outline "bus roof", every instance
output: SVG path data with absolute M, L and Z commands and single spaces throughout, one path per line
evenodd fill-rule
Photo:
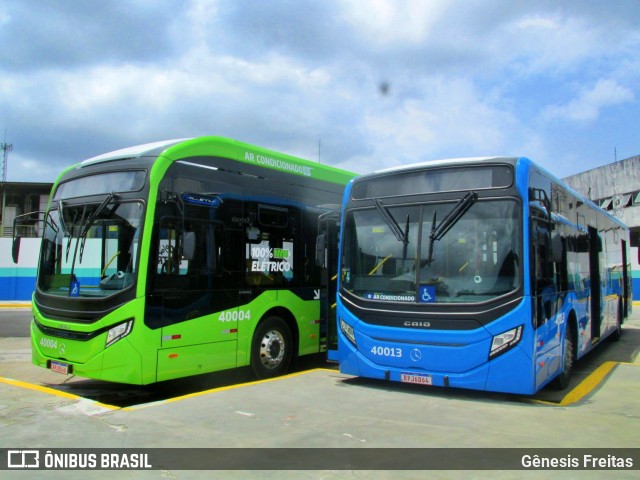
M 468 163 L 473 163 L 493 161 L 503 161 L 508 160 L 511 162 L 518 157 L 515 157 L 487 156 L 489 157 L 468 157 L 456 158 L 433 160 L 398 166 L 390 167 L 375 171 L 374 174 L 383 173 L 391 173 L 397 171 L 403 171 L 423 168 L 428 167 L 454 165 Z
M 161 141 L 128 147 L 114 151 L 105 153 L 85 160 L 80 163 L 84 166 L 91 164 L 104 162 L 108 161 L 147 156 L 160 149 L 161 151 L 172 145 L 173 145 L 189 139 L 178 139 L 174 140 L 169 140 Z
M 190 158 L 213 156 L 228 158 L 239 162 L 301 176 L 313 178 L 332 183 L 345 184 L 357 174 L 271 150 L 224 137 L 212 136 L 178 139 L 161 141 L 130 147 L 107 153 L 85 160 L 77 166 L 81 168 L 98 163 L 150 156 L 163 156 L 171 161 L 186 160 Z
M 515 165 L 522 162 L 526 164 L 528 169 L 534 168 L 545 175 L 551 180 L 560 185 L 578 199 L 592 208 L 599 211 L 621 225 L 626 225 L 620 219 L 612 215 L 594 203 L 591 199 L 574 189 L 559 178 L 540 165 L 536 163 L 527 157 L 519 156 L 488 156 L 486 157 L 467 157 L 433 160 L 392 167 L 375 171 L 372 173 L 363 175 L 358 177 L 363 179 L 380 174 L 389 174 L 405 172 L 427 168 L 445 166 L 458 166 L 466 164 L 493 163 L 507 163 Z

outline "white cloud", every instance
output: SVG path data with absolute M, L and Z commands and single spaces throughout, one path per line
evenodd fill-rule
M 417 44 L 425 41 L 444 12 L 451 5 L 445 0 L 431 0 L 427 2 L 420 0 L 368 0 L 364 2 L 355 2 L 351 0 L 345 0 L 340 2 L 342 10 L 342 18 L 363 36 L 368 43 L 378 46 L 390 44 Z
M 635 98 L 634 93 L 629 89 L 619 84 L 617 81 L 609 79 L 600 80 L 591 88 L 583 88 L 576 98 L 563 105 L 554 105 L 545 109 L 543 117 L 547 119 L 557 119 L 581 122 L 592 122 L 596 120 L 603 109 L 614 106 L 633 101 Z
M 559 29 L 558 21 L 551 17 L 539 15 L 534 15 L 532 16 L 526 16 L 522 18 L 515 22 L 515 26 L 520 29 L 524 30 L 535 29 L 541 31 L 555 31 Z
M 25 7 L 0 8 L 0 28 L 7 17 L 17 53 L 6 58 L 0 77 L 0 128 L 7 127 L 15 148 L 12 157 L 31 158 L 43 165 L 58 162 L 59 169 L 74 161 L 109 150 L 162 139 L 212 134 L 229 136 L 303 157 L 316 158 L 321 138 L 323 162 L 362 172 L 407 162 L 454 156 L 526 154 L 536 159 L 559 158 L 553 147 L 564 147 L 567 136 L 548 120 L 568 120 L 581 126 L 572 148 L 578 151 L 598 126 L 601 111 L 616 105 L 627 109 L 636 100 L 631 86 L 640 78 L 640 29 L 628 19 L 638 10 L 628 3 L 624 7 L 568 6 L 554 2 L 471 1 L 371 0 L 304 1 L 267 3 L 237 0 L 194 0 L 187 5 L 176 1 L 170 14 L 153 9 L 150 2 L 134 12 L 98 2 L 80 9 L 68 1 L 63 9 L 53 9 L 45 40 L 35 44 L 30 40 L 40 32 L 35 14 Z M 75 47 L 82 43 L 57 34 L 69 22 L 86 26 L 79 38 L 91 43 L 90 55 Z M 130 55 L 126 25 L 134 23 L 138 32 L 158 32 L 158 45 L 154 33 L 134 36 L 135 45 L 150 45 Z M 105 18 L 99 29 L 83 20 L 92 12 Z M 615 134 L 637 148 L 633 132 L 622 130 Z M 385 81 L 391 88 L 382 96 L 378 88 Z
M 499 102 L 495 97 L 480 92 L 469 80 L 444 77 L 436 77 L 421 82 L 422 95 L 389 105 L 380 105 L 366 111 L 363 123 L 363 133 L 369 140 L 375 153 L 365 156 L 356 156 L 344 166 L 363 172 L 384 167 L 448 157 L 536 154 L 529 149 L 533 147 L 540 152 L 539 139 L 509 111 L 499 107 Z
M 553 74 L 572 73 L 577 66 L 590 59 L 606 56 L 611 53 L 610 43 L 613 37 L 600 25 L 596 25 L 582 17 L 572 15 L 568 13 L 557 13 L 551 12 L 544 15 L 524 15 L 501 27 L 495 39 L 494 53 L 503 52 L 504 64 L 513 71 L 524 76 L 549 72 Z

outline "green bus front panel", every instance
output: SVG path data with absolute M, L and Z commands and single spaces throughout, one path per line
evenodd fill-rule
M 69 373 L 82 377 L 132 384 L 148 384 L 156 381 L 156 353 L 160 345 L 160 331 L 151 331 L 144 326 L 141 315 L 143 302 L 139 299 L 124 305 L 110 313 L 97 322 L 90 324 L 74 324 L 71 331 L 69 323 L 45 319 L 34 304 L 33 311 L 34 317 L 31 326 L 32 360 L 34 364 L 46 368 L 51 368 L 51 362 L 58 362 L 69 366 Z M 108 328 L 129 320 L 133 321 L 131 333 L 107 347 Z M 79 340 L 65 337 L 64 333 L 57 335 L 51 334 L 49 329 L 86 333 L 91 335 L 95 331 L 101 332 L 87 340 Z M 44 332 L 35 322 L 43 326 Z

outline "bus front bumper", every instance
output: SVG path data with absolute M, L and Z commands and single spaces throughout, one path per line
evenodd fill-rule
M 31 341 L 32 363 L 37 366 L 43 367 L 58 373 L 88 378 L 132 384 L 143 384 L 142 365 L 142 359 L 140 354 L 126 338 L 119 340 L 105 349 L 106 333 L 86 341 L 81 341 L 50 336 L 43 333 L 34 321 L 31 321 Z
M 532 381 L 532 364 L 531 359 L 522 348 L 518 346 L 499 356 L 468 370 L 460 372 L 442 370 L 436 371 L 422 368 L 400 367 L 376 364 L 356 349 L 354 345 L 339 334 L 339 361 L 341 373 L 355 376 L 406 383 L 411 383 L 429 386 L 447 387 L 529 395 L 535 393 Z

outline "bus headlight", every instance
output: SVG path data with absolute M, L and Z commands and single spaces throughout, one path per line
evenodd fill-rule
M 133 319 L 131 319 L 115 326 L 108 330 L 107 338 L 106 343 L 106 347 L 108 347 L 117 341 L 123 338 L 131 332 L 132 327 L 133 323 Z
M 353 327 L 352 327 L 344 321 L 345 320 L 340 319 L 340 326 L 341 330 L 346 337 L 355 345 L 356 345 L 356 341 L 354 332 Z
M 495 336 L 493 338 L 489 355 L 489 359 L 491 359 L 514 347 L 520 341 L 523 327 L 522 325 L 515 328 Z

